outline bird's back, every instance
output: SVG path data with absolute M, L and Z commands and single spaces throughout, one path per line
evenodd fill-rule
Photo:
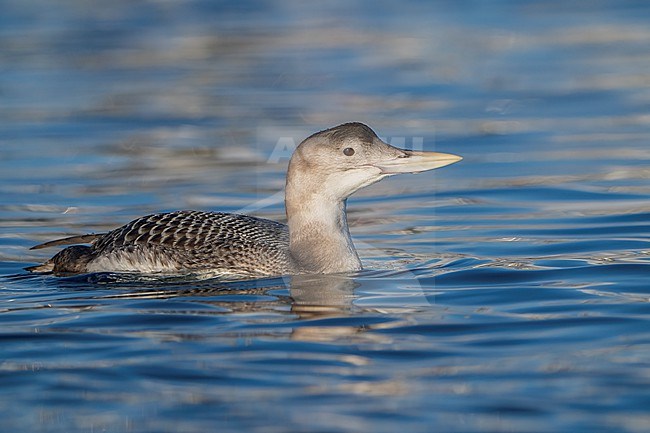
M 98 272 L 103 271 L 180 274 L 197 273 L 218 276 L 241 277 L 257 277 L 267 275 L 279 275 L 291 273 L 294 269 L 289 251 L 289 238 L 287 226 L 270 220 L 243 215 L 223 213 L 194 211 L 178 211 L 144 216 L 103 235 L 96 237 L 89 250 L 80 256 L 86 262 L 84 272 Z M 78 272 L 79 264 L 65 263 L 62 256 L 57 262 L 57 256 L 63 255 L 67 248 L 52 259 L 55 273 Z

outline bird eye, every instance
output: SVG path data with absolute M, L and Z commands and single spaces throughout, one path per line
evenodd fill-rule
M 349 156 L 351 156 L 355 154 L 355 150 L 352 148 L 348 147 L 343 150 L 344 155 Z

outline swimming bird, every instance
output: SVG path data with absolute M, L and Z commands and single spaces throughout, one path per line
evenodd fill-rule
M 80 235 L 52 241 L 31 247 L 35 249 L 72 244 L 42 264 L 25 270 L 63 275 L 98 272 L 114 272 L 177 275 L 194 274 L 237 279 L 294 274 L 327 274 L 362 270 L 362 265 L 350 236 L 346 215 L 347 198 L 358 190 L 393 175 L 420 172 L 446 166 L 463 159 L 453 154 L 405 150 L 394 147 L 382 141 L 369 126 L 357 122 L 344 124 L 310 135 L 296 148 L 290 160 L 286 177 L 285 200 L 287 224 L 246 215 L 188 210 L 144 216 L 106 233 Z

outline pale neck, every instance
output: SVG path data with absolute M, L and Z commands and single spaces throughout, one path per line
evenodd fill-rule
M 314 273 L 331 273 L 356 271 L 361 269 L 361 264 L 351 239 L 348 228 L 346 214 L 346 200 L 338 200 L 330 197 L 316 186 L 311 186 L 296 182 L 287 182 L 285 201 L 290 239 L 290 252 L 298 267 L 305 272 Z

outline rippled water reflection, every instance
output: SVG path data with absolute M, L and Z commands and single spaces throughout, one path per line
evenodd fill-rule
M 641 1 L 605 1 L 589 7 L 567 2 L 332 2 L 318 7 L 293 1 L 220 3 L 206 1 L 93 4 L 70 0 L 52 9 L 43 2 L 8 1 L 0 17 L 0 382 L 0 424 L 6 431 L 387 431 L 612 431 L 645 432 L 650 421 L 649 270 L 650 197 L 648 135 L 649 8 Z M 30 245 L 59 236 L 106 230 L 148 212 L 187 208 L 242 212 L 283 220 L 282 191 L 287 158 L 293 145 L 313 131 L 351 120 L 367 122 L 389 143 L 461 154 L 464 162 L 435 172 L 389 179 L 359 193 L 349 201 L 350 226 L 367 270 L 353 275 L 291 277 L 244 282 L 152 280 L 105 274 L 61 279 L 24 274 L 22 268 L 42 260 L 48 252 L 27 250 Z

